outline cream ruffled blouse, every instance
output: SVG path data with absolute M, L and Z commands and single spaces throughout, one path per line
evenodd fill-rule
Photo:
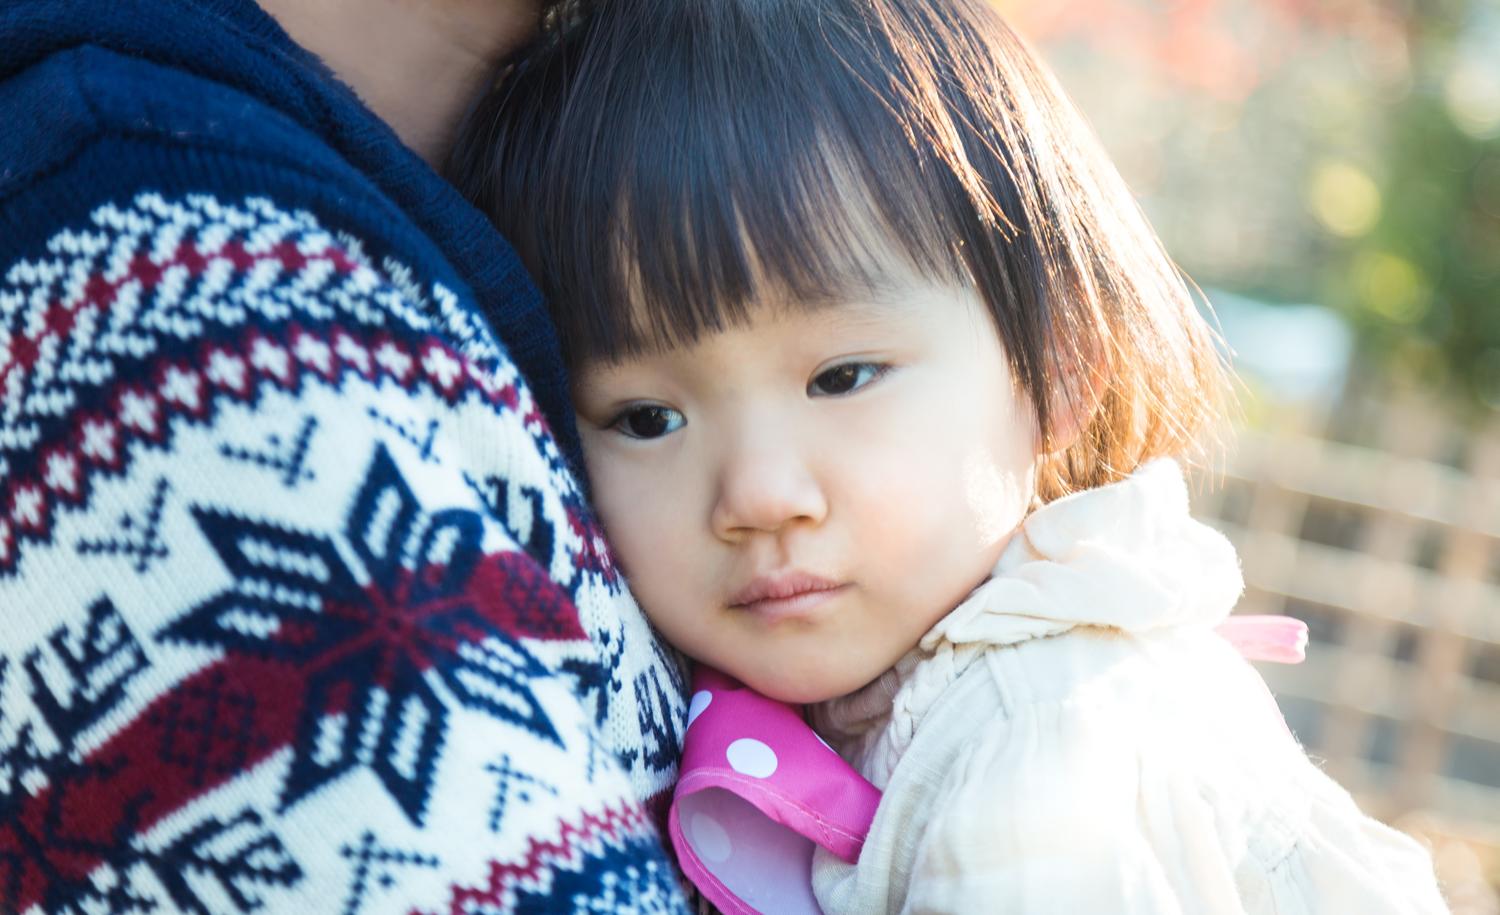
M 826 913 L 938 912 L 1091 913 L 1445 913 L 1429 855 L 1414 840 L 1362 814 L 1345 791 L 1315 766 L 1288 732 L 1260 676 L 1213 628 L 1228 615 L 1243 586 L 1235 553 L 1223 536 L 1190 517 L 1183 475 L 1175 463 L 1163 459 L 1116 484 L 1066 497 L 1035 511 L 1007 546 L 991 578 L 933 628 L 895 668 L 861 691 L 813 709 L 813 725 L 884 794 L 857 865 L 819 851 L 812 872 L 817 899 Z

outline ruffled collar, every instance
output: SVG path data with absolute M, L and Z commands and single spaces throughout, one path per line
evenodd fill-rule
M 908 743 L 919 721 L 940 693 L 983 649 L 1058 635 L 1080 626 L 1105 627 L 1136 633 L 1186 626 L 1212 627 L 1227 618 L 1244 586 L 1234 548 L 1221 534 L 1190 516 L 1187 488 L 1180 466 L 1169 458 L 1153 461 L 1120 482 L 1067 496 L 1039 508 L 1026 519 L 1003 552 L 991 576 L 925 635 L 918 646 L 884 675 L 855 693 L 808 708 L 810 719 L 819 732 L 879 785 Z
M 1223 535 L 1191 517 L 1184 475 L 1173 460 L 1156 460 L 1118 483 L 1074 494 L 1044 506 L 1029 516 L 1000 557 L 991 577 L 925 635 L 918 649 L 931 653 L 942 643 L 1004 645 L 1056 634 L 1084 624 L 1136 632 L 1187 625 L 1214 625 L 1229 614 L 1243 587 L 1235 550 Z

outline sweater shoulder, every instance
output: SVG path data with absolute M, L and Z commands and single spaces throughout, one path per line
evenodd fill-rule
M 286 214 L 307 214 L 327 230 L 357 241 L 374 264 L 392 258 L 411 269 L 413 278 L 439 283 L 467 300 L 472 293 L 437 240 L 366 173 L 344 158 L 318 131 L 336 129 L 302 113 L 297 117 L 225 82 L 97 46 L 83 45 L 55 52 L 0 83 L 0 116 L 14 128 L 0 133 L 0 266 L 43 257 L 59 236 L 96 221 L 102 208 L 134 208 L 142 199 L 189 201 L 204 194 L 230 206 L 263 200 Z
M 295 165 L 301 170 L 355 176 L 349 166 L 317 135 L 281 111 L 232 86 L 181 69 L 89 44 L 58 51 L 0 83 L 0 108 L 8 127 L 0 136 L 0 201 L 20 192 L 49 175 L 62 172 L 88 148 L 115 139 L 126 138 L 280 164 Z M 75 180 L 108 182 L 109 176 L 90 173 Z

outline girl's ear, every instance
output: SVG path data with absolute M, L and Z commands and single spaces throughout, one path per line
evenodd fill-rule
M 1077 475 L 1081 472 L 1088 478 L 1089 456 L 1070 452 L 1088 431 L 1100 409 L 1107 389 L 1106 375 L 1089 362 L 1082 361 L 1059 372 L 1061 383 L 1050 385 L 1048 393 L 1048 432 L 1038 451 L 1035 466 L 1034 508 L 1075 491 L 1082 483 Z
M 1081 361 L 1076 365 L 1060 367 L 1061 383 L 1052 386 L 1048 399 L 1048 433 L 1040 451 L 1047 455 L 1060 455 L 1072 447 L 1089 427 L 1100 406 L 1105 389 L 1105 375 L 1092 361 Z

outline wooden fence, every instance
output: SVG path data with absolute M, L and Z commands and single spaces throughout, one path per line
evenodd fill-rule
M 1478 430 L 1413 397 L 1391 401 L 1350 401 L 1335 411 L 1272 431 L 1244 430 L 1231 452 L 1225 477 L 1198 487 L 1194 509 L 1228 534 L 1240 551 L 1247 587 L 1239 613 L 1286 613 L 1307 621 L 1311 631 L 1308 662 L 1297 666 L 1261 665 L 1294 731 L 1314 756 L 1374 814 L 1431 840 L 1455 912 L 1500 913 L 1494 887 L 1500 884 L 1500 422 Z

